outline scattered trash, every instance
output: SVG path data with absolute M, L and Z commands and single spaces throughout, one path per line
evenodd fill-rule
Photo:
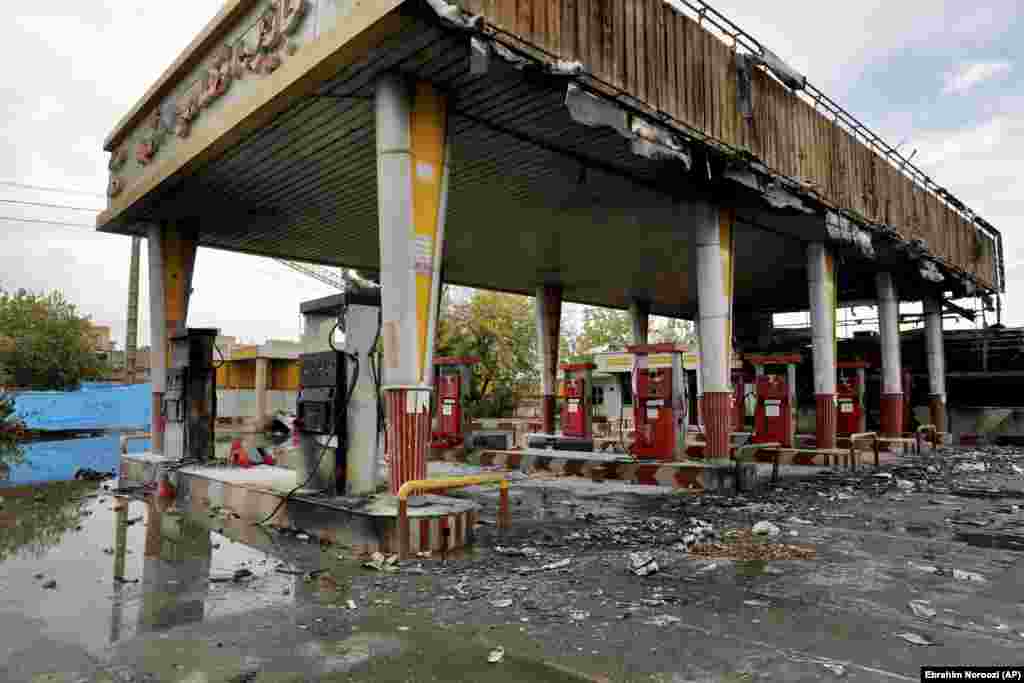
M 57 583 L 55 579 L 49 579 L 42 584 L 42 588 L 47 589 L 57 589 Z
M 490 651 L 488 655 L 488 662 L 493 664 L 495 663 L 499 663 L 503 660 L 505 652 L 504 648 L 500 646 Z
M 571 610 L 570 613 L 570 620 L 575 621 L 582 621 L 586 619 L 590 616 L 590 613 L 585 611 L 579 610 Z
M 770 537 L 778 536 L 781 531 L 779 527 L 772 523 L 767 521 L 760 521 L 753 526 L 752 533 L 755 535 L 766 535 Z
M 971 582 L 982 583 L 986 582 L 986 579 L 981 574 L 957 569 L 953 569 L 953 577 L 958 580 Z
M 656 616 L 644 622 L 645 624 L 663 627 L 680 622 L 681 618 L 671 615 L 664 614 Z
M 346 603 L 347 608 L 351 610 L 357 610 L 357 606 L 353 599 L 348 599 Z
M 874 473 L 873 477 L 877 479 L 882 479 L 889 480 L 893 479 L 893 474 L 886 472 Z
M 931 607 L 929 601 L 921 600 L 911 600 L 908 604 L 910 608 L 917 617 L 924 619 L 929 619 L 935 616 L 938 612 L 933 608 Z
M 300 541 L 307 541 L 311 538 L 308 534 L 302 533 L 300 533 L 296 535 L 296 539 Z
M 825 663 L 823 666 L 837 676 L 844 676 L 846 672 L 845 667 L 841 665 L 837 664 L 829 663 Z
M 771 603 L 766 601 L 760 600 L 745 600 L 743 603 L 744 605 L 752 607 L 770 607 Z
M 895 637 L 900 638 L 912 644 L 922 646 L 931 646 L 937 644 L 933 640 L 918 634 L 910 632 L 901 633 L 895 634 Z
M 795 517 L 790 517 L 786 519 L 786 522 L 795 524 L 806 525 L 812 525 L 813 521 L 800 518 L 793 516 Z
M 638 576 L 647 576 L 659 571 L 659 566 L 655 559 L 653 554 L 648 553 L 632 552 L 629 557 L 629 568 L 632 573 Z
M 896 481 L 898 489 L 905 491 L 911 491 L 915 488 L 915 484 L 912 481 L 903 479 L 897 479 Z
M 510 607 L 514 602 L 510 599 L 502 599 L 500 600 L 495 600 L 490 603 L 493 607 L 498 608 L 506 608 Z
M 399 626 L 398 625 L 397 630 L 405 632 L 410 630 L 408 626 Z
M 988 471 L 988 467 L 986 463 L 982 462 L 959 462 L 953 467 L 952 472 L 954 474 L 967 473 L 983 473 Z
M 253 577 L 253 572 L 248 569 L 242 568 L 244 569 L 239 569 L 234 572 L 231 580 L 236 583 L 240 582 L 246 579 Z
M 398 557 L 397 555 L 386 556 L 378 551 L 373 553 L 370 560 L 362 564 L 363 567 L 384 572 L 396 572 L 399 570 L 397 565 Z
M 539 569 L 542 571 L 559 569 L 567 567 L 571 564 L 571 559 L 568 558 L 566 559 L 553 562 L 543 565 Z
M 1024 468 L 1021 467 L 1015 464 L 1011 464 L 1011 468 L 1013 469 L 1014 473 L 1020 476 L 1024 476 Z M 2 504 L 2 499 L 0 499 L 0 504 Z
M 494 550 L 500 554 L 511 556 L 520 556 L 531 557 L 539 554 L 539 552 L 536 548 L 524 546 L 525 547 L 520 548 L 496 546 Z
M 908 562 L 908 566 L 914 570 L 932 574 L 938 574 L 940 570 L 938 567 L 931 565 L 920 565 L 912 562 Z
M 788 533 L 788 535 L 792 537 L 796 537 L 800 535 L 799 534 L 796 530 L 790 530 Z

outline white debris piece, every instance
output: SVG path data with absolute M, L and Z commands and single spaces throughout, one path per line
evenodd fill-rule
M 502 599 L 500 600 L 495 600 L 491 602 L 491 605 L 496 608 L 505 608 L 510 607 L 514 602 L 510 599 Z
M 493 664 L 495 663 L 499 663 L 503 660 L 505 652 L 504 648 L 500 646 L 492 650 L 491 650 L 488 656 L 488 662 Z
M 935 642 L 924 636 L 910 632 L 901 633 L 895 634 L 895 637 L 900 638 L 910 643 L 915 645 L 928 646 L 935 645 Z
M 644 622 L 645 624 L 663 627 L 676 623 L 678 623 L 682 620 L 674 615 L 658 615 Z
M 632 552 L 629 558 L 629 568 L 632 573 L 639 576 L 647 576 L 659 571 L 659 566 L 655 559 L 653 554 L 648 553 Z
M 765 521 L 760 521 L 754 525 L 752 531 L 754 535 L 766 535 L 770 537 L 776 536 L 780 534 L 780 528 L 771 522 Z
M 965 473 L 985 473 L 988 469 L 987 464 L 983 462 L 959 462 L 954 466 L 952 471 L 954 474 Z
M 955 569 L 953 571 L 953 577 L 958 580 L 978 583 L 982 583 L 986 582 L 986 578 L 979 573 Z
M 804 525 L 812 525 L 813 523 L 812 521 L 793 516 L 786 519 L 785 521 L 789 523 Z
M 929 619 L 935 616 L 937 612 L 934 608 L 931 607 L 929 601 L 921 600 L 912 600 L 908 603 L 910 608 L 917 617 L 924 619 Z

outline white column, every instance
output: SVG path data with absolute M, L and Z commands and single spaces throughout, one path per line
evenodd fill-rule
M 824 243 L 810 243 L 807 248 L 808 266 L 808 280 L 812 337 L 816 427 L 816 443 L 818 448 L 831 448 L 835 447 L 836 423 L 836 408 L 835 401 L 837 374 L 835 352 L 835 281 L 834 260 Z
M 881 343 L 882 367 L 882 395 L 902 394 L 900 344 L 898 322 L 899 311 L 895 287 L 890 272 L 881 272 L 876 275 L 876 284 L 878 292 L 878 311 Z
M 923 301 L 925 320 L 925 335 L 927 362 L 929 377 L 929 392 L 932 397 L 940 397 L 944 404 L 946 400 L 946 375 L 943 338 L 943 325 L 941 307 L 941 300 L 937 298 L 928 298 Z
M 150 360 L 152 391 L 152 428 L 151 449 L 154 454 L 163 455 L 163 424 L 161 418 L 162 399 L 166 388 L 167 360 L 167 346 L 168 342 L 165 301 L 161 228 L 159 224 L 149 225 L 147 238 L 150 318 Z

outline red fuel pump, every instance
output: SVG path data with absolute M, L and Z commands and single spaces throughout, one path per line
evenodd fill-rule
M 861 431 L 861 422 L 863 407 L 861 403 L 860 389 L 858 377 L 842 379 L 837 386 L 837 435 L 846 436 Z
M 682 358 L 685 348 L 676 344 L 632 345 L 627 349 L 634 354 L 634 369 L 636 380 L 634 403 L 634 421 L 636 437 L 631 447 L 631 454 L 638 458 L 672 461 L 685 454 L 685 439 L 687 427 L 686 410 L 688 403 L 686 388 L 686 379 L 682 365 Z M 660 367 L 649 367 L 655 359 Z
M 464 440 L 463 400 L 468 389 L 468 374 L 471 366 L 480 360 L 475 357 L 438 357 L 434 358 L 436 395 L 435 408 L 436 427 L 432 434 L 431 448 L 454 448 L 462 444 Z
M 785 447 L 792 447 L 792 416 L 789 387 L 787 383 L 782 377 L 774 375 L 763 375 L 758 377 L 756 386 L 757 400 L 755 415 L 755 433 L 753 439 L 753 443 L 779 443 Z
M 745 390 L 749 379 L 746 371 L 734 369 L 732 372 L 733 395 L 732 399 L 733 421 L 733 432 L 745 432 L 746 413 Z
M 578 364 L 565 364 L 561 366 L 564 373 L 564 389 L 565 399 L 562 407 L 561 424 L 561 432 L 563 436 L 585 439 L 591 439 L 591 395 L 592 387 L 591 374 L 596 365 L 588 362 Z

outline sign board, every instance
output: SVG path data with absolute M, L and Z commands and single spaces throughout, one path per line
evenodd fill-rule
M 595 354 L 594 358 L 596 366 L 596 373 L 632 373 L 634 362 L 634 355 L 627 352 L 619 352 L 617 353 Z M 647 368 L 656 369 L 671 367 L 671 353 L 660 353 L 647 355 Z M 695 352 L 687 352 L 682 354 L 683 367 L 687 370 L 696 370 L 699 362 L 699 355 Z M 742 357 L 734 353 L 732 367 L 738 369 L 743 367 Z

